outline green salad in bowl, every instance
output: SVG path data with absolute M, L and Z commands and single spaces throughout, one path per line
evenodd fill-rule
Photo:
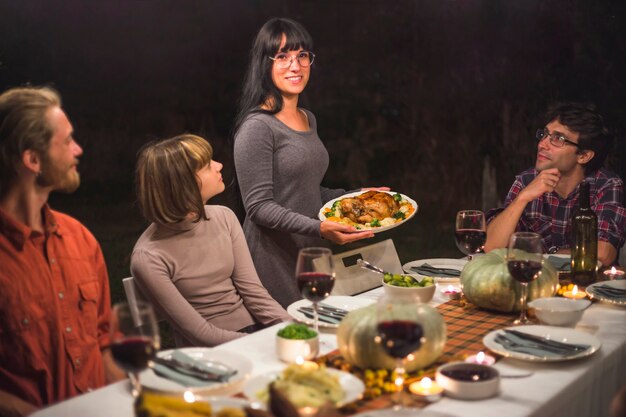
M 315 358 L 319 351 L 319 336 L 316 331 L 303 324 L 293 323 L 282 328 L 277 332 L 276 339 L 276 351 L 277 355 L 282 361 L 290 363 L 300 360 L 309 360 Z
M 436 289 L 436 285 L 433 278 L 415 275 L 407 275 L 386 273 L 383 278 L 383 287 L 386 295 L 394 297 L 411 297 L 415 298 L 422 303 L 427 303 L 433 298 Z

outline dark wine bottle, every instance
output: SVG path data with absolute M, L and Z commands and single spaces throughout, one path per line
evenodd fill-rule
M 598 256 L 597 245 L 598 240 L 597 236 L 597 217 L 590 206 L 589 183 L 583 181 L 580 186 L 579 200 L 579 207 L 574 213 L 571 219 L 572 242 L 571 247 L 571 261 L 572 279 L 573 283 L 582 286 L 586 286 L 595 282 Z

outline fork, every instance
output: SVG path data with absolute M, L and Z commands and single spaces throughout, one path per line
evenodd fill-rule
M 561 356 L 576 352 L 574 351 L 542 345 L 536 343 L 528 342 L 520 343 L 514 341 L 501 334 L 495 336 L 495 342 L 503 346 L 508 350 L 518 351 L 536 356 L 546 356 L 547 353 L 550 356 Z

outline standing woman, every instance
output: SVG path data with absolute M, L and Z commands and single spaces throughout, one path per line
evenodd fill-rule
M 372 231 L 358 232 L 354 227 L 330 221 L 319 221 L 316 216 L 324 203 L 345 193 L 343 189 L 330 189 L 320 186 L 329 164 L 329 156 L 318 135 L 315 116 L 309 111 L 298 107 L 299 96 L 307 85 L 315 56 L 312 51 L 312 40 L 308 32 L 297 22 L 282 18 L 272 18 L 261 28 L 254 42 L 235 127 L 234 154 L 236 173 L 246 213 L 244 230 L 259 277 L 272 296 L 284 307 L 301 298 L 294 275 L 298 249 L 309 246 L 325 246 L 323 239 L 342 244 L 374 236 Z
M 173 327 L 176 346 L 214 346 L 242 336 L 264 326 L 289 319 L 288 314 L 268 293 L 258 278 L 240 225 L 234 213 L 227 207 L 203 204 L 225 189 L 221 174 L 222 164 L 212 159 L 212 148 L 208 142 L 197 136 L 187 134 L 148 145 L 142 149 L 137 163 L 136 182 L 139 203 L 144 217 L 153 223 L 143 232 L 134 248 L 131 261 L 131 271 L 141 291 Z

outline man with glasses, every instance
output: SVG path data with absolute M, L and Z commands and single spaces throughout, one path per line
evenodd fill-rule
M 612 137 L 594 107 L 578 103 L 560 103 L 550 109 L 546 117 L 547 125 L 535 133 L 538 143 L 535 167 L 527 170 L 517 176 L 505 200 L 504 207 L 490 210 L 487 215 L 488 222 L 486 251 L 507 246 L 510 235 L 517 231 L 531 231 L 543 235 L 544 251 L 552 253 L 570 253 L 570 218 L 578 206 L 580 184 L 584 181 L 589 182 L 591 205 L 598 218 L 598 258 L 604 266 L 614 264 L 619 248 L 624 244 L 626 227 L 626 211 L 623 206 L 624 193 L 623 181 L 617 176 L 602 167 L 612 143 Z

